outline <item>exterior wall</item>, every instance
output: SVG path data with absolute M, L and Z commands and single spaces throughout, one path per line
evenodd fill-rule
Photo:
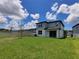
M 64 38 L 64 26 L 61 25 L 61 31 L 60 29 L 61 34 L 61 38 Z
M 56 22 L 58 23 L 50 23 L 48 24 L 48 28 L 54 29 L 62 27 L 60 25 L 60 23 Z
M 46 33 L 47 34 L 48 34 L 46 30 L 43 29 L 47 28 L 47 23 L 40 23 L 38 24 L 37 25 L 36 33 L 38 37 L 39 36 L 47 37 Z M 42 30 L 40 31 L 42 31 L 42 35 L 37 33 L 39 32 L 38 31 Z M 39 26 L 40 25 L 42 26 Z
M 59 24 L 60 30 L 58 28 L 57 33 L 57 38 L 63 38 L 64 36 L 64 28 L 61 23 L 59 23 L 60 25 Z
M 48 23 L 48 26 L 47 23 L 44 23 L 42 24 L 42 27 L 38 27 L 38 24 L 37 24 L 37 30 L 36 31 L 37 36 L 44 36 L 44 37 L 50 37 L 49 34 L 50 31 L 56 31 L 56 38 L 63 38 L 64 37 L 64 26 L 60 22 L 57 22 L 57 23 Z M 39 35 L 38 32 L 40 30 L 42 31 L 42 35 Z M 47 29 L 45 29 L 46 27 Z M 45 29 L 45 30 L 44 29 Z M 60 30 L 59 30 L 60 29 Z
M 62 30 L 57 30 L 57 38 L 63 38 L 64 36 L 64 31 Z
M 53 29 L 49 30 L 47 30 L 46 33 L 47 37 L 50 37 L 50 31 L 56 31 L 56 39 L 57 37 L 57 30 Z
M 46 34 L 45 35 L 46 31 L 44 30 L 42 30 L 42 36 L 44 36 L 45 38 Z
M 49 37 L 49 31 L 47 29 L 46 33 L 46 37 Z
M 49 34 L 50 31 L 44 30 L 42 30 L 42 35 L 39 35 L 38 32 L 40 30 L 36 30 L 37 37 L 38 36 L 49 37 L 50 37 Z M 64 36 L 64 31 L 62 30 L 56 30 L 56 38 L 63 38 Z
M 52 28 L 56 30 L 56 38 L 63 38 L 64 36 L 64 28 L 60 22 L 56 22 L 58 23 L 53 23 L 49 24 L 49 28 Z M 59 31 L 59 29 L 60 29 L 60 30 Z
M 60 38 L 64 38 L 64 30 L 60 30 Z
M 75 29 L 77 30 L 73 30 L 73 37 L 79 37 L 79 30 Z
M 57 33 L 56 37 L 59 38 L 60 38 L 60 30 L 57 30 L 56 35 Z
M 49 36 L 45 34 L 48 34 L 46 30 L 41 30 L 42 31 L 42 34 L 38 34 L 38 31 L 40 31 L 40 30 L 36 30 L 36 32 L 37 36 L 41 36 L 45 37 Z
M 79 37 L 79 25 L 75 27 L 73 29 L 73 37 Z
M 73 33 L 73 37 L 79 37 L 79 33 L 77 34 L 78 33 Z
M 38 24 L 37 25 L 38 30 L 39 29 L 43 29 L 47 27 L 47 23 L 40 23 Z M 42 26 L 39 26 L 40 25 Z
M 49 34 L 46 34 L 48 38 L 49 36 L 50 38 L 49 33 L 51 31 L 56 31 L 56 38 L 63 38 L 64 36 L 64 31 L 62 30 L 56 29 L 58 30 L 50 30 L 46 32 Z

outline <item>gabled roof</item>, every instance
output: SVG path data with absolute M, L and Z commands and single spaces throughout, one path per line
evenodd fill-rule
M 79 25 L 79 23 L 75 25 L 72 27 L 73 28 Z
M 50 21 L 52 22 L 45 21 L 37 23 L 35 24 L 45 23 L 49 23 L 47 24 L 51 23 L 55 23 L 60 22 L 63 26 L 64 28 L 64 25 L 62 21 L 60 20 L 56 20 L 58 21 Z
M 63 26 L 64 28 L 64 25 L 62 21 L 60 20 L 56 20 L 58 21 L 47 22 L 50 23 L 55 23 L 60 22 Z

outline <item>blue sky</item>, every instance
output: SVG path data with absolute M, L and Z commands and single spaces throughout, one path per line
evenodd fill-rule
M 45 21 L 46 19 L 46 17 L 45 16 L 47 11 L 51 11 L 51 8 L 54 3 L 57 2 L 59 6 L 62 4 L 73 5 L 74 3 L 78 3 L 79 1 L 79 0 L 22 0 L 22 5 L 25 6 L 23 7 L 27 9 L 29 13 L 39 13 L 40 14 L 40 18 L 39 21 Z M 63 13 L 61 13 L 57 15 L 57 19 L 62 20 L 62 21 L 67 18 L 68 15 Z M 65 22 L 65 29 L 71 29 L 72 25 L 73 24 L 66 24 Z M 26 19 L 26 22 L 33 20 L 30 16 Z
M 69 30 L 72 29 L 72 25 L 73 26 L 78 23 L 79 23 L 79 0 L 1 0 L 0 3 L 0 28 L 10 29 L 12 27 L 17 30 L 18 29 L 20 29 L 20 24 L 22 25 L 24 29 L 28 29 L 35 28 L 36 26 L 36 24 L 35 23 L 43 21 L 51 21 L 60 20 L 64 23 L 65 27 L 65 29 Z

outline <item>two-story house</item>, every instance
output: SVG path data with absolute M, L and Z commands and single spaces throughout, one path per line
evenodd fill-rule
M 49 22 L 45 21 L 37 23 L 37 25 L 36 32 L 37 36 L 42 36 L 49 37 L 62 38 L 64 37 L 64 23 L 63 25 L 62 21 L 58 20 L 59 21 L 55 21 Z

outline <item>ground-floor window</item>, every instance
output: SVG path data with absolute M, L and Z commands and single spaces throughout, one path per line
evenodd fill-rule
M 42 35 L 42 30 L 40 30 L 39 29 L 38 34 Z

